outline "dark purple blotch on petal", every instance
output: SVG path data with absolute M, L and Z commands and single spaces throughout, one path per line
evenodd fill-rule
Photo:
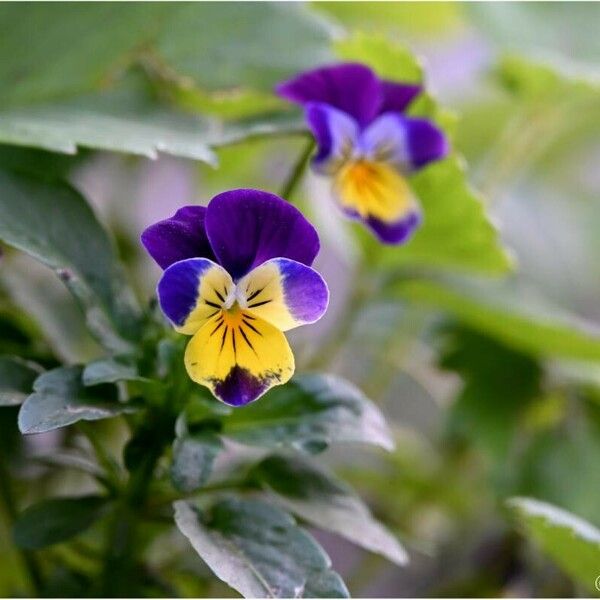
M 268 386 L 266 382 L 253 376 L 248 370 L 243 368 L 236 364 L 228 374 L 225 379 L 216 383 L 215 388 L 216 395 L 225 403 L 232 406 L 243 406 L 255 400 L 266 390 Z
M 201 206 L 185 206 L 177 211 L 174 216 L 149 226 L 142 234 L 141 239 L 142 243 L 150 255 L 163 269 L 180 260 L 197 257 L 201 257 L 214 260 L 214 255 L 205 231 L 205 222 L 206 208 Z
M 374 217 L 369 217 L 363 221 L 372 230 L 381 242 L 392 245 L 398 245 L 404 243 L 410 238 L 421 222 L 422 218 L 419 212 L 415 211 L 410 213 L 399 221 L 392 223 L 387 223 Z
M 382 102 L 382 93 L 379 80 L 370 68 L 360 64 L 350 63 L 345 63 L 320 68 L 300 74 L 296 78 L 279 84 L 276 89 L 277 93 L 285 99 L 303 106 L 311 102 L 319 102 L 328 104 L 345 112 L 355 118 L 361 126 L 368 124 L 377 114 Z
M 240 189 L 222 193 L 213 198 L 208 207 L 206 217 L 206 231 L 217 260 L 229 273 L 234 280 L 241 278 L 255 267 L 270 259 L 280 257 L 289 258 L 310 266 L 314 260 L 319 250 L 319 239 L 316 230 L 306 219 L 299 210 L 274 194 L 252 189 Z

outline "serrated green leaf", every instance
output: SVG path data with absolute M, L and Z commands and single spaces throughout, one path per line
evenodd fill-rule
M 393 291 L 400 297 L 413 302 L 430 306 L 449 313 L 473 329 L 478 330 L 512 347 L 534 355 L 560 357 L 593 361 L 600 361 L 600 335 L 595 327 L 562 311 L 550 307 L 525 289 L 516 288 L 507 283 L 489 281 L 483 282 L 465 278 L 440 277 L 434 280 L 409 280 L 394 284 Z
M 553 505 L 531 498 L 512 498 L 506 503 L 524 528 L 527 534 L 533 538 L 545 553 L 553 559 L 561 568 L 589 591 L 600 596 L 600 591 L 597 587 L 600 565 L 600 530 L 582 519 Z
M 19 412 L 18 422 L 20 431 L 25 434 L 40 433 L 63 427 L 82 420 L 90 421 L 112 417 L 125 412 L 133 410 L 132 406 L 117 402 L 115 389 L 110 386 L 84 387 L 82 380 L 82 368 L 78 366 L 62 367 L 48 371 L 37 378 L 33 385 L 34 393 L 26 398 Z
M 380 554 L 396 564 L 407 565 L 408 557 L 404 549 L 392 534 L 373 518 L 368 508 L 352 490 L 333 475 L 317 465 L 306 457 L 298 455 L 270 455 L 251 470 L 250 476 L 255 477 L 266 490 L 270 492 L 283 507 L 309 523 L 323 529 L 331 531 L 370 551 Z
M 31 393 L 33 384 L 35 380 L 43 370 L 39 365 L 22 359 L 18 357 L 8 356 L 0 356 L 0 406 L 11 406 L 21 404 L 26 397 Z
M 482 201 L 468 183 L 464 166 L 458 156 L 453 156 L 430 165 L 411 178 L 411 184 L 423 208 L 423 222 L 409 242 L 401 248 L 380 248 L 375 246 L 376 242 L 370 238 L 366 251 L 379 265 L 388 268 L 410 265 L 452 269 L 456 271 L 472 271 L 493 274 L 505 273 L 512 267 L 512 260 L 501 244 L 498 232 L 487 215 Z
M 66 184 L 49 182 L 12 173 L 0 171 L 0 240 L 30 255 L 55 270 L 84 307 L 89 327 L 109 346 L 115 348 L 129 347 L 122 337 L 135 338 L 139 324 L 139 310 L 116 261 L 113 245 L 85 200 L 78 192 Z
M 202 487 L 211 475 L 214 461 L 217 455 L 224 447 L 218 435 L 208 432 L 182 436 L 175 440 L 173 447 L 173 457 L 170 472 L 171 480 L 175 488 L 180 491 L 186 493 L 194 492 Z
M 222 417 L 223 434 L 227 437 L 242 443 L 259 446 L 274 447 L 286 445 L 300 445 L 308 442 L 328 444 L 336 442 L 360 442 L 376 445 L 388 450 L 393 449 L 393 440 L 381 412 L 359 389 L 349 382 L 337 376 L 326 374 L 297 375 L 288 385 L 273 389 L 263 400 L 233 411 L 231 415 Z
M 341 578 L 330 569 L 331 563 L 324 551 L 309 534 L 297 526 L 293 518 L 275 507 L 258 501 L 229 498 L 217 502 L 206 511 L 202 511 L 187 502 L 175 502 L 175 521 L 180 530 L 188 539 L 198 554 L 219 578 L 246 597 L 292 598 L 305 597 L 348 597 L 348 592 Z
M 83 532 L 102 516 L 107 504 L 107 498 L 98 496 L 87 496 L 75 498 L 56 498 L 42 501 L 27 508 L 18 518 L 14 525 L 13 532 L 14 541 L 20 548 L 29 549 L 40 549 L 58 543 L 63 542 Z
M 233 121 L 226 124 L 200 116 L 167 109 L 149 100 L 137 89 L 120 89 L 62 103 L 0 111 L 0 143 L 36 147 L 55 152 L 74 154 L 79 147 L 133 154 L 154 159 L 161 153 L 202 161 L 216 167 L 217 159 L 213 149 L 259 136 L 301 134 L 305 129 L 301 121 L 293 116 L 262 117 L 254 120 Z

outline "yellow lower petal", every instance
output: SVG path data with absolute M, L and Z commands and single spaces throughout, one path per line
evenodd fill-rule
M 415 202 L 406 179 L 392 166 L 386 163 L 361 160 L 346 164 L 338 173 L 334 182 L 335 192 L 343 208 L 349 211 L 356 213 L 363 218 L 374 217 L 382 221 L 391 223 L 396 221 L 415 208 Z
M 294 358 L 284 334 L 272 325 L 258 317 L 250 315 L 236 306 L 231 310 L 222 312 L 208 321 L 192 338 L 187 347 L 185 355 L 185 363 L 189 376 L 196 382 L 209 388 L 216 397 L 230 405 L 243 405 L 258 398 L 275 385 L 286 383 L 294 373 Z

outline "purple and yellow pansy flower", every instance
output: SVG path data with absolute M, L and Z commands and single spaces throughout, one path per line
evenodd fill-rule
M 186 206 L 177 211 L 174 216 L 148 227 L 142 234 L 142 244 L 164 271 L 157 288 L 160 307 L 177 331 L 192 337 L 187 346 L 184 360 L 187 371 L 192 380 L 209 388 L 216 397 L 229 405 L 240 406 L 256 400 L 273 386 L 288 382 L 294 371 L 294 357 L 283 332 L 301 325 L 315 322 L 325 313 L 329 297 L 327 284 L 311 266 L 319 250 L 319 239 L 315 229 L 296 208 L 274 194 L 250 189 L 239 189 L 218 194 L 206 207 Z
M 448 144 L 443 132 L 428 119 L 405 116 L 404 111 L 422 90 L 421 86 L 381 80 L 367 66 L 349 63 L 323 67 L 300 75 L 277 86 L 277 93 L 282 97 L 303 107 L 308 125 L 314 135 L 318 149 L 312 161 L 313 168 L 318 173 L 332 178 L 335 198 L 348 216 L 363 221 L 383 243 L 398 244 L 407 240 L 421 221 L 419 205 L 410 188 L 407 177 L 431 162 L 442 158 L 448 153 Z

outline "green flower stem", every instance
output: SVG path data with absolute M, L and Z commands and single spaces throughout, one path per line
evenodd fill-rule
M 294 191 L 298 184 L 301 180 L 315 145 L 314 140 L 311 138 L 293 167 L 283 185 L 279 193 L 279 196 L 289 201 L 291 200 Z
M 139 547 L 139 525 L 145 511 L 149 490 L 157 463 L 169 441 L 169 436 L 175 425 L 169 415 L 155 414 L 146 418 L 150 421 L 159 424 L 156 430 L 156 436 L 130 474 L 130 478 L 118 503 L 110 526 L 104 558 L 104 566 L 98 595 L 102 597 L 139 597 L 139 572 L 136 552 Z
M 80 421 L 77 426 L 80 431 L 89 441 L 94 451 L 97 461 L 104 470 L 107 475 L 100 480 L 111 493 L 116 493 L 119 486 L 119 467 L 114 458 L 110 456 L 104 447 L 99 441 L 92 425 L 88 422 L 84 421 Z
M 10 482 L 10 475 L 4 458 L 0 453 L 0 501 L 3 505 L 10 525 L 17 519 L 17 510 Z M 17 548 L 16 550 L 27 572 L 32 587 L 32 591 L 38 596 L 43 595 L 43 582 L 40 568 L 35 557 L 32 552 Z

